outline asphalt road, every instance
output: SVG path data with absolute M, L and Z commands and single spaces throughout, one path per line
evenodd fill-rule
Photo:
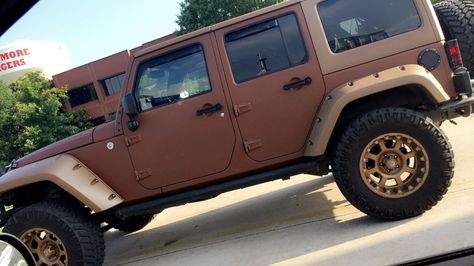
M 474 117 L 467 119 L 457 119 L 458 127 L 446 122 L 442 127 L 450 138 L 456 157 L 456 173 L 450 191 L 439 204 L 422 216 L 398 222 L 384 222 L 368 217 L 351 206 L 344 198 L 335 185 L 332 176 L 316 177 L 302 175 L 293 177 L 290 181 L 277 181 L 225 194 L 208 201 L 167 209 L 143 230 L 129 235 L 116 231 L 106 233 L 106 265 L 304 265 L 388 265 L 468 247 L 474 247 Z

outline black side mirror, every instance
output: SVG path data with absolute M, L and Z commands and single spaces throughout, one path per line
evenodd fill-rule
M 122 103 L 124 109 L 124 113 L 128 115 L 129 117 L 128 127 L 130 131 L 134 131 L 138 129 L 139 125 L 139 123 L 136 119 L 136 117 L 139 113 L 138 105 L 137 104 L 133 95 L 133 94 L 129 93 L 124 96 Z
M 122 101 L 123 106 L 125 114 L 129 115 L 131 117 L 138 115 L 139 113 L 138 107 L 134 97 L 133 94 L 129 93 L 125 95 Z

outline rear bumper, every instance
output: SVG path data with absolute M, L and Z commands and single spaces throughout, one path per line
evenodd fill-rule
M 439 107 L 439 111 L 443 114 L 443 118 L 446 119 L 450 119 L 462 116 L 467 117 L 468 117 L 473 113 L 474 107 L 474 96 L 470 96 L 462 95 L 464 96 L 460 96 L 457 100 L 444 104 Z
M 456 100 L 443 104 L 438 107 L 438 112 L 441 116 L 439 120 L 453 119 L 454 118 L 463 116 L 464 117 L 469 117 L 474 111 L 474 97 L 472 93 L 468 94 L 460 94 Z M 471 88 L 474 88 L 474 80 L 470 80 Z

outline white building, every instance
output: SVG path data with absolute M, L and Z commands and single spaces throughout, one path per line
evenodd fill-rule
M 56 42 L 38 41 L 20 41 L 12 44 L 0 47 L 0 80 L 1 80 L 8 84 L 13 82 L 28 71 L 39 70 L 48 78 L 50 78 L 54 75 L 65 71 L 71 69 L 72 65 L 70 57 L 64 45 Z

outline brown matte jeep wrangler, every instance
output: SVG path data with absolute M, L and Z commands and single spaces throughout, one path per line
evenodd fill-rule
M 332 172 L 338 186 L 347 199 L 362 212 L 381 219 L 396 220 L 420 215 L 440 201 L 450 185 L 454 167 L 453 152 L 447 138 L 439 126 L 444 121 L 471 114 L 474 100 L 469 72 L 463 65 L 458 42 L 444 37 L 472 31 L 474 22 L 470 22 L 474 6 L 470 1 L 448 0 L 434 8 L 429 0 L 291 0 L 144 49 L 133 55 L 127 71 L 122 104 L 118 106 L 116 120 L 89 130 L 41 149 L 13 162 L 0 180 L 1 222 L 4 230 L 21 238 L 33 253 L 39 265 L 100 265 L 104 257 L 103 233 L 112 227 L 129 232 L 141 229 L 158 213 L 166 208 L 215 197 L 221 193 L 299 174 L 324 175 Z M 460 46 L 469 48 L 471 43 L 463 41 Z M 456 17 L 467 23 L 455 23 Z M 474 40 L 472 35 L 463 39 Z

